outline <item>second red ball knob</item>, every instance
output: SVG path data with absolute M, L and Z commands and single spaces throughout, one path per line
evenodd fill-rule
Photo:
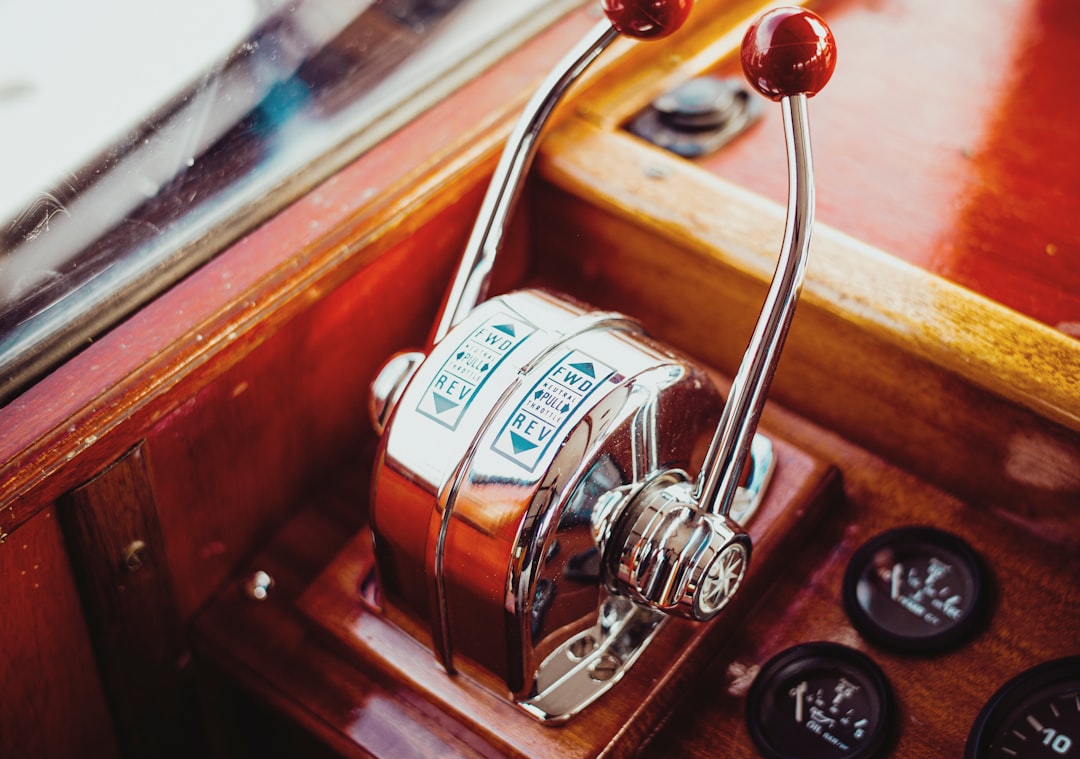
M 805 9 L 786 7 L 767 12 L 749 28 L 743 40 L 741 55 L 742 66 L 749 82 L 766 97 L 775 100 L 800 94 L 812 96 L 822 89 L 831 77 L 836 63 L 836 46 L 831 30 L 819 16 Z

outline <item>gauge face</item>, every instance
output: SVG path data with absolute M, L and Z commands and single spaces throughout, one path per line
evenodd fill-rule
M 885 532 L 866 543 L 855 552 L 847 569 L 844 582 L 844 604 L 853 625 L 868 639 L 879 645 L 899 651 L 925 651 L 939 650 L 958 643 L 976 630 L 984 615 L 988 585 L 979 557 L 965 542 L 955 535 L 931 527 L 904 527 Z
M 1023 673 L 1007 683 L 987 703 L 974 724 L 966 746 L 965 759 L 1051 759 L 1080 756 L 1080 655 L 1045 663 Z
M 860 652 L 839 644 L 820 642 L 796 646 L 781 653 L 766 663 L 752 684 L 747 701 L 747 722 L 750 734 L 761 753 L 768 759 L 832 759 L 876 756 L 888 740 L 892 708 L 891 693 L 886 679 L 874 662 Z

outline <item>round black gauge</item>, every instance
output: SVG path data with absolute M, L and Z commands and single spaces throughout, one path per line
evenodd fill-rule
M 965 759 L 1054 759 L 1061 757 L 1080 756 L 1080 655 L 1042 663 L 1012 679 L 993 695 L 981 711 L 972 728 L 965 749 Z
M 751 686 L 747 701 L 747 723 L 751 737 L 765 759 L 842 759 L 875 757 L 888 742 L 893 709 L 891 692 L 883 673 L 871 659 L 857 650 L 836 643 L 816 642 L 799 645 L 780 653 L 764 665 Z
M 884 647 L 903 652 L 927 652 L 941 650 L 959 642 L 975 631 L 984 616 L 989 587 L 982 563 L 973 549 L 956 535 L 932 527 L 912 526 L 890 530 L 873 538 L 856 551 L 847 568 L 843 587 L 844 605 L 853 625 L 869 640 Z

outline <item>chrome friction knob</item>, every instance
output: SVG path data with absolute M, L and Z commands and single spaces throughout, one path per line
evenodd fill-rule
M 376 434 L 381 435 L 407 384 L 425 358 L 425 354 L 417 351 L 396 353 L 381 367 L 372 384 L 369 399 L 369 416 Z
M 613 532 L 606 558 L 607 583 L 612 590 L 665 613 L 700 621 L 711 619 L 728 603 L 740 586 L 749 562 L 750 538 L 737 524 L 723 516 L 702 509 L 693 498 L 693 484 L 683 472 L 673 471 L 660 475 L 628 498 Z

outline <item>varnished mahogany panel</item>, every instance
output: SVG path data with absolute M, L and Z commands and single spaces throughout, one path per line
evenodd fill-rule
M 189 653 L 176 604 L 158 512 L 142 449 L 138 447 L 59 502 L 58 512 L 81 593 L 88 623 L 125 758 L 178 758 L 203 751 L 194 707 Z
M 448 274 L 445 258 L 429 233 L 418 233 L 296 318 L 278 328 L 272 341 L 259 346 L 161 421 L 148 433 L 146 447 L 164 531 L 170 536 L 168 547 L 181 612 L 186 618 L 223 582 L 240 560 L 262 545 L 310 491 L 346 462 L 352 462 L 363 439 L 370 434 L 368 387 L 379 365 L 400 346 L 422 342 L 432 318 L 432 304 Z M 454 225 L 431 227 L 459 242 L 465 227 Z
M 323 491 L 313 494 L 269 548 L 248 560 L 236 581 L 225 584 L 216 600 L 200 614 L 194 631 L 195 644 L 206 666 L 215 668 L 272 711 L 274 720 L 215 722 L 226 740 L 239 747 L 237 757 L 262 756 L 242 747 L 253 745 L 244 737 L 251 732 L 258 734 L 257 744 L 280 747 L 278 726 L 284 714 L 309 734 L 317 747 L 345 757 L 492 757 L 498 755 L 427 702 L 412 696 L 393 682 L 356 668 L 345 666 L 341 658 L 322 646 L 312 644 L 308 626 L 292 603 L 363 523 L 364 515 L 357 505 L 368 498 L 369 470 L 358 466 Z M 267 571 L 275 582 L 268 601 L 254 601 L 243 588 L 247 573 L 257 570 Z M 296 748 L 295 755 L 310 755 L 306 748 Z M 373 455 L 373 445 L 365 453 Z
M 0 595 L 3 599 L 3 609 L 0 613 L 0 704 L 0 756 L 42 759 L 67 759 L 78 756 L 119 757 L 112 725 L 86 625 L 82 619 L 79 599 L 54 509 L 51 505 L 0 546 Z

